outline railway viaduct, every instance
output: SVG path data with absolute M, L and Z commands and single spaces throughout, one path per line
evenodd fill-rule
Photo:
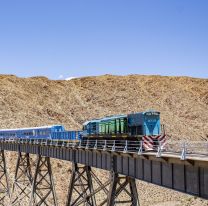
M 38 141 L 32 142 L 27 140 L 23 140 L 15 142 L 2 140 L 0 143 L 0 190 L 1 194 L 0 205 L 8 206 L 8 203 L 4 204 L 5 200 L 9 199 L 11 205 L 22 205 L 21 201 L 26 198 L 28 199 L 28 205 L 33 205 L 37 206 L 44 205 L 58 205 L 53 181 L 50 158 L 54 158 L 73 162 L 71 178 L 69 182 L 67 202 L 65 206 L 78 205 L 97 205 L 95 195 L 101 191 L 107 196 L 99 205 L 103 205 L 112 206 L 118 203 L 125 205 L 139 205 L 139 198 L 136 187 L 135 180 L 138 179 L 203 198 L 208 199 L 208 155 L 199 155 L 188 153 L 185 148 L 179 153 L 162 152 L 158 146 L 157 152 L 144 152 L 140 150 L 137 152 L 129 150 L 127 147 L 116 149 L 116 145 L 108 146 L 106 142 L 102 145 L 97 142 L 91 144 L 87 143 L 83 145 L 67 144 L 59 145 L 54 142 L 44 142 Z M 5 153 L 4 151 L 17 151 L 18 155 L 15 173 L 15 178 L 11 188 L 8 180 Z M 91 167 L 100 168 L 109 171 L 109 178 L 104 184 L 93 172 Z M 31 161 L 30 154 L 37 154 L 36 168 L 34 173 L 31 172 Z M 119 196 L 122 192 L 126 192 L 126 197 L 124 201 L 119 200 Z M 93 182 L 96 182 L 97 188 L 94 187 Z

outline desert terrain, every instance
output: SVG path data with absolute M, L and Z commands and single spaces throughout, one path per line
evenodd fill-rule
M 69 81 L 63 80 L 50 80 L 44 77 L 19 78 L 12 75 L 0 75 L 0 128 L 30 127 L 57 124 L 63 124 L 68 129 L 81 129 L 83 122 L 90 119 L 102 117 L 106 115 L 119 114 L 123 114 L 150 109 L 154 109 L 161 112 L 161 121 L 165 126 L 171 140 L 208 141 L 208 79 L 201 79 L 186 77 L 146 76 L 137 75 L 121 76 L 103 75 L 105 76 L 76 78 Z M 208 201 L 147 183 L 141 181 L 137 181 L 139 195 L 141 206 L 191 206 L 208 205 Z M 53 169 L 59 205 L 64 206 L 69 182 L 71 164 L 63 161 L 53 160 Z M 10 179 L 13 178 L 15 159 L 15 155 L 10 153 L 7 157 Z M 101 178 L 106 178 L 106 171 L 95 171 L 100 173 Z

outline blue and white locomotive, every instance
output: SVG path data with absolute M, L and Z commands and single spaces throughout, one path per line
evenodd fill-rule
M 160 146 L 164 146 L 166 141 L 166 136 L 164 132 L 163 128 L 161 128 L 160 116 L 160 112 L 152 110 L 137 113 L 133 113 L 125 115 L 116 115 L 103 118 L 99 119 L 95 119 L 84 123 L 83 128 L 82 139 L 92 139 L 115 140 L 125 140 L 140 141 L 142 140 L 144 144 L 144 148 L 148 150 L 153 150 L 155 143 L 156 145 L 160 142 Z
M 128 136 L 130 138 L 142 136 L 146 135 L 149 136 L 154 136 L 159 135 L 161 134 L 160 113 L 156 111 L 150 110 L 151 111 L 147 111 L 138 113 L 133 113 L 126 115 L 116 115 L 103 118 L 99 119 L 97 119 L 85 122 L 83 126 L 83 136 L 89 137 L 92 136 L 98 137 L 99 136 L 105 137 L 106 136 L 113 137 L 117 136 L 118 137 L 124 137 Z

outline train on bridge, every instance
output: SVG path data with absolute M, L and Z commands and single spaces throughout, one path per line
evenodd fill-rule
M 14 140 L 21 139 L 38 140 L 42 139 L 47 140 L 51 140 L 61 142 L 67 142 L 72 141 L 76 142 L 88 140 L 114 140 L 118 141 L 121 140 L 143 141 L 143 146 L 145 150 L 149 150 L 153 149 L 154 145 L 159 143 L 163 148 L 166 141 L 166 135 L 164 129 L 161 125 L 160 118 L 160 112 L 152 110 L 147 111 L 129 114 L 125 115 L 120 115 L 108 116 L 103 118 L 91 120 L 84 123 L 82 131 L 67 131 L 63 125 L 57 125 L 47 126 L 28 128 L 8 129 L 4 129 L 0 130 L 0 138 Z

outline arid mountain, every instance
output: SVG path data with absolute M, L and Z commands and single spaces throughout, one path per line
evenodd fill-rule
M 56 124 L 62 124 L 68 129 L 81 129 L 83 122 L 90 119 L 112 114 L 119 114 L 154 109 L 161 112 L 162 123 L 166 125 L 166 130 L 169 135 L 171 140 L 180 140 L 184 139 L 196 141 L 201 140 L 208 140 L 208 79 L 200 79 L 185 77 L 140 76 L 139 75 L 121 76 L 115 76 L 107 75 L 96 77 L 88 77 L 73 79 L 69 81 L 53 81 L 43 77 L 21 78 L 15 76 L 3 75 L 0 78 L 0 128 L 7 128 L 37 126 Z M 208 205 L 207 201 L 146 183 L 138 181 L 138 188 L 142 206 L 157 205 L 157 206 L 164 205 Z M 62 161 L 54 160 L 53 166 L 57 191 L 61 206 L 64 205 L 68 183 L 70 164 Z M 13 161 L 10 156 L 10 171 L 14 170 Z
M 140 76 L 139 75 L 121 76 L 116 76 L 104 75 L 106 76 L 78 78 L 67 81 L 52 81 L 44 77 L 22 78 L 18 78 L 15 76 L 0 76 L 0 104 L 1 108 L 0 115 L 0 127 L 3 128 L 34 126 L 49 124 L 64 124 L 67 129 L 80 129 L 83 122 L 90 119 L 112 114 L 126 113 L 151 109 L 155 109 L 161 112 L 162 123 L 166 125 L 167 132 L 172 135 L 171 139 L 181 139 L 200 140 L 208 138 L 208 112 L 208 80 L 185 77 Z

